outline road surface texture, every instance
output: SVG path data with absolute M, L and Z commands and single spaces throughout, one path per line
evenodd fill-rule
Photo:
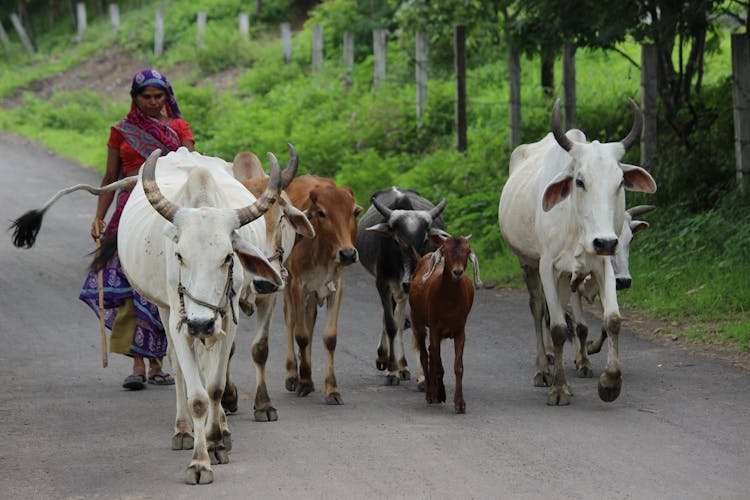
M 174 416 L 174 387 L 151 386 L 140 392 L 125 391 L 119 384 L 132 365 L 127 357 L 112 354 L 108 369 L 101 366 L 99 325 L 95 316 L 77 297 L 94 244 L 88 235 L 96 199 L 81 191 L 63 199 L 49 211 L 35 248 L 27 250 L 13 248 L 7 232 L 0 247 L 0 433 L 5 443 L 0 454 L 0 498 L 284 498 L 389 499 L 394 498 L 663 499 L 750 498 L 750 374 L 712 359 L 649 343 L 633 333 L 625 320 L 621 343 L 624 382 L 621 396 L 611 404 L 599 400 L 596 385 L 606 354 L 593 355 L 596 377 L 582 380 L 574 375 L 571 344 L 566 345 L 566 366 L 574 397 L 569 407 L 546 406 L 547 389 L 532 387 L 534 342 L 525 293 L 511 290 L 478 290 L 467 328 L 464 387 L 467 415 L 453 414 L 452 342 L 443 345 L 448 405 L 427 405 L 412 380 L 390 388 L 374 365 L 381 318 L 374 281 L 358 264 L 346 271 L 335 368 L 345 405 L 328 407 L 323 401 L 324 353 L 319 329 L 313 345 L 313 377 L 317 391 L 302 399 L 284 390 L 286 339 L 279 303 L 273 319 L 268 368 L 269 393 L 279 413 L 278 422 L 256 423 L 251 412 L 255 377 L 249 353 L 255 319 L 242 316 L 238 333 L 239 351 L 232 364 L 241 395 L 239 412 L 229 417 L 234 446 L 228 465 L 214 466 L 215 483 L 191 487 L 182 482 L 192 452 L 170 450 Z M 5 222 L 39 206 L 61 187 L 83 182 L 98 185 L 102 176 L 18 137 L 0 134 L 0 211 Z M 409 349 L 407 358 L 414 372 L 418 359 Z M 598 323 L 591 317 L 591 331 L 598 332 Z

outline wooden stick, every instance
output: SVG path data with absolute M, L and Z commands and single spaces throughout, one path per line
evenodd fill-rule
M 98 297 L 99 311 L 100 327 L 102 344 L 102 365 L 104 369 L 108 366 L 108 358 L 105 321 L 104 316 L 104 298 L 103 275 L 103 269 L 100 269 L 97 274 Z M 101 246 L 101 236 L 99 232 L 98 220 L 95 224 L 96 242 L 97 250 L 99 250 Z

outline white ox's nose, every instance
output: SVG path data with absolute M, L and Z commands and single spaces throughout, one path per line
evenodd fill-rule
M 189 335 L 194 336 L 210 336 L 214 334 L 215 322 L 214 318 L 205 319 L 203 318 L 198 318 L 194 319 L 189 319 L 187 322 L 188 331 Z
M 594 238 L 592 243 L 594 251 L 597 255 L 614 255 L 618 242 L 617 238 L 598 237 Z

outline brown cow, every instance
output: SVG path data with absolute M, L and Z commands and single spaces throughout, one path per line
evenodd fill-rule
M 471 281 L 465 272 L 468 260 L 472 261 L 475 285 L 480 286 L 479 270 L 478 263 L 466 237 L 455 238 L 443 233 L 432 236 L 436 245 L 442 240 L 442 246 L 435 251 L 427 254 L 420 259 L 414 273 L 409 294 L 411 324 L 415 343 L 420 353 L 420 361 L 425 377 L 425 398 L 429 404 L 445 402 L 446 397 L 443 379 L 444 371 L 441 358 L 440 346 L 441 340 L 453 337 L 455 352 L 454 370 L 456 379 L 454 405 L 456 413 L 465 413 L 466 407 L 462 391 L 463 361 L 462 361 L 465 339 L 465 324 L 473 303 L 474 291 Z M 430 345 L 428 354 L 426 344 L 427 327 L 429 330 Z
M 357 261 L 359 257 L 354 245 L 357 229 L 357 217 L 363 209 L 356 204 L 351 188 L 338 186 L 331 180 L 311 175 L 296 177 L 287 187 L 286 192 L 293 204 L 305 212 L 315 231 L 316 238 L 300 240 L 294 248 L 288 261 L 289 281 L 284 290 L 284 313 L 288 335 L 287 368 L 286 389 L 304 397 L 314 390 L 311 374 L 311 343 L 318 307 L 325 302 L 327 309 L 326 326 L 323 338 L 328 360 L 324 394 L 327 404 L 343 404 L 334 373 L 334 355 L 337 339 L 337 323 L 342 294 L 342 276 L 343 268 Z M 294 348 L 295 340 L 299 349 L 299 370 Z
M 249 286 L 244 289 L 240 298 L 240 306 L 247 315 L 256 314 L 257 330 L 252 345 L 252 356 L 256 371 L 256 386 L 254 406 L 254 416 L 256 421 L 274 421 L 278 419 L 277 411 L 272 405 L 265 381 L 265 367 L 268 356 L 268 340 L 271 317 L 278 297 L 278 292 L 267 293 L 263 290 L 258 290 L 256 286 Z M 306 215 L 292 205 L 283 190 L 277 201 L 263 216 L 266 230 L 265 246 L 266 257 L 285 280 L 288 274 L 283 265 L 291 252 L 298 234 L 307 238 L 312 238 L 316 235 Z M 248 151 L 242 151 L 235 156 L 233 164 L 233 174 L 245 187 L 257 197 L 263 193 L 269 181 L 269 177 L 264 171 L 257 156 Z M 221 403 L 229 412 L 237 411 L 238 391 L 231 378 L 228 365 L 226 389 Z

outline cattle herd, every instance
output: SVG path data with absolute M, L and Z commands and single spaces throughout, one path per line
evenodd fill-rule
M 212 464 L 227 463 L 232 440 L 225 413 L 237 410 L 237 390 L 229 373 L 240 310 L 256 316 L 257 330 L 251 349 L 256 369 L 255 420 L 277 420 L 265 380 L 270 318 L 281 293 L 288 340 L 285 387 L 303 397 L 314 391 L 311 364 L 312 334 L 319 308 L 325 304 L 326 322 L 323 337 L 327 361 L 323 395 L 328 405 L 344 404 L 336 382 L 334 361 L 344 268 L 359 261 L 374 278 L 383 310 L 383 324 L 375 362 L 378 369 L 386 371 L 386 383 L 393 386 L 411 378 L 404 351 L 403 332 L 411 326 L 420 361 L 416 380 L 428 403 L 446 402 L 440 347 L 442 339 L 454 339 L 455 412 L 467 411 L 462 389 L 465 326 L 476 288 L 481 285 L 478 262 L 467 237 L 448 235 L 442 216 L 447 200 L 434 204 L 412 190 L 393 187 L 372 193 L 367 211 L 357 204 L 351 188 L 338 186 L 331 180 L 311 175 L 297 176 L 298 155 L 289 144 L 290 160 L 283 172 L 273 154 L 269 153 L 270 175 L 266 174 L 255 154 L 240 152 L 231 163 L 181 148 L 163 157 L 158 149 L 144 163 L 139 176 L 98 188 L 81 185 L 61 190 L 40 209 L 28 212 L 15 221 L 14 244 L 29 248 L 34 242 L 44 214 L 59 197 L 83 188 L 94 194 L 132 187 L 118 230 L 118 250 L 122 266 L 133 287 L 158 306 L 169 340 L 169 355 L 176 379 L 176 413 L 172 449 L 194 449 L 184 480 L 193 485 L 213 482 Z M 654 207 L 625 208 L 625 190 L 654 193 L 657 185 L 644 169 L 619 162 L 627 149 L 639 140 L 642 129 L 642 113 L 631 99 L 635 117 L 631 132 L 620 142 L 588 141 L 580 130 L 562 131 L 558 100 L 552 112 L 552 132 L 536 143 L 519 146 L 511 155 L 508 179 L 500 196 L 498 216 L 501 234 L 520 262 L 528 291 L 537 347 L 534 385 L 549 386 L 548 405 L 568 405 L 571 395 L 562 364 L 565 340 L 574 340 L 578 376 L 593 376 L 588 356 L 608 343 L 606 366 L 598 381 L 599 398 L 613 402 L 620 393 L 622 382 L 618 343 L 621 320 L 615 290 L 631 285 L 627 262 L 632 234 L 648 225 L 633 218 Z M 602 335 L 596 342 L 589 342 L 580 299 L 598 294 L 602 307 Z M 473 284 L 467 273 L 468 262 L 473 266 Z

